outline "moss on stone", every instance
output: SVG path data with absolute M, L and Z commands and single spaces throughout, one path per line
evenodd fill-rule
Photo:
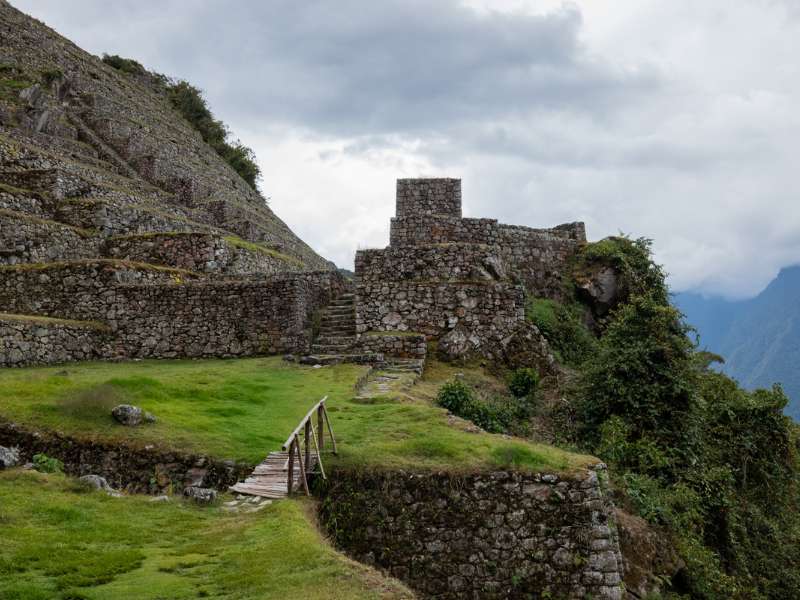
M 53 326 L 59 326 L 88 329 L 105 332 L 110 332 L 111 328 L 103 323 L 96 321 L 83 321 L 48 317 L 37 315 L 26 315 L 6 313 L 0 313 L 0 322 L 7 321 L 36 325 Z
M 62 228 L 71 230 L 81 237 L 88 238 L 96 235 L 96 231 L 77 227 L 60 222 L 36 217 L 28 214 L 6 209 L 0 209 L 0 217 L 5 217 L 37 224 Z
M 250 251 L 268 255 L 279 260 L 293 264 L 300 267 L 305 267 L 305 264 L 299 258 L 284 254 L 268 247 L 252 242 L 247 241 L 236 236 L 225 236 L 224 240 L 232 246 Z
M 0 192 L 7 193 L 13 195 L 32 195 L 35 193 L 33 191 L 25 188 L 21 188 L 1 183 L 0 184 Z
M 58 261 L 46 263 L 29 263 L 13 265 L 0 265 L 0 272 L 13 272 L 60 270 L 81 266 L 104 265 L 119 268 L 166 273 L 175 275 L 177 277 L 185 276 L 193 278 L 200 277 L 197 273 L 185 269 L 175 268 L 140 262 L 116 259 L 87 259 L 71 261 Z

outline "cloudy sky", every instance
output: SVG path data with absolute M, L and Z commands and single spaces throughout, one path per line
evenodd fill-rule
M 151 69 L 188 79 L 205 91 L 213 110 L 257 154 L 264 176 L 262 188 L 275 212 L 320 253 L 350 268 L 355 249 L 388 244 L 388 222 L 394 211 L 394 180 L 399 177 L 450 176 L 463 178 L 465 215 L 497 218 L 504 222 L 540 227 L 582 219 L 592 240 L 620 232 L 654 238 L 658 260 L 666 266 L 674 290 L 694 290 L 740 297 L 756 294 L 784 266 L 800 263 L 800 6 L 796 0 L 582 0 L 568 3 L 546 0 L 191 1 L 187 0 L 11 0 L 14 5 L 40 19 L 91 52 L 132 56 Z

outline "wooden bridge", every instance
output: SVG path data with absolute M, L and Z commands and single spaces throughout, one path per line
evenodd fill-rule
M 322 452 L 326 443 L 325 428 L 329 434 L 333 454 L 337 453 L 336 442 L 325 404 L 327 400 L 326 396 L 313 406 L 286 440 L 280 451 L 270 453 L 263 462 L 256 466 L 252 474 L 244 481 L 232 486 L 230 490 L 238 493 L 269 498 L 284 498 L 301 488 L 306 495 L 310 495 L 307 478 L 312 474 L 317 474 L 326 479 L 322 459 Z M 315 429 L 313 418 L 316 413 L 317 424 Z

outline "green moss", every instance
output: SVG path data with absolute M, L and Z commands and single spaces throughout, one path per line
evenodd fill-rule
M 227 236 L 223 238 L 227 243 L 235 247 L 262 254 L 268 255 L 279 260 L 289 263 L 302 268 L 306 265 L 300 260 L 294 257 L 279 252 L 275 250 L 259 244 L 244 240 L 236 236 Z
M 14 265 L 0 265 L 0 271 L 33 271 L 62 270 L 84 265 L 88 266 L 93 265 L 106 265 L 114 267 L 168 273 L 178 277 L 184 277 L 197 278 L 198 274 L 188 270 L 168 267 L 146 263 L 132 261 L 113 259 L 84 259 L 86 260 L 62 261 L 46 263 L 30 263 Z
M 4 192 L 13 195 L 33 195 L 36 193 L 31 190 L 24 188 L 15 187 L 7 184 L 0 183 L 0 192 Z
M 0 216 L 23 221 L 66 229 L 69 229 L 81 237 L 88 238 L 96 235 L 96 231 L 76 227 L 56 221 L 39 218 L 28 214 L 6 209 L 0 209 Z
M 54 318 L 35 315 L 25 315 L 6 313 L 0 313 L 0 321 L 8 321 L 33 324 L 50 325 L 60 325 L 70 327 L 90 329 L 101 331 L 110 331 L 109 327 L 102 323 L 94 321 L 84 321 Z

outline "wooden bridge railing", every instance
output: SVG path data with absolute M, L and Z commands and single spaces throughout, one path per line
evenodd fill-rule
M 337 454 L 336 442 L 325 404 L 328 397 L 324 396 L 318 403 L 314 405 L 287 439 L 282 447 L 284 451 L 288 450 L 288 471 L 287 494 L 291 495 L 293 491 L 295 470 L 295 459 L 299 464 L 299 473 L 305 493 L 309 496 L 308 477 L 312 456 L 316 459 L 321 477 L 326 478 L 322 462 L 321 455 L 325 442 L 324 428 L 327 428 L 332 444 L 332 454 Z M 316 430 L 313 423 L 313 417 L 316 412 L 317 418 L 317 425 Z M 315 449 L 312 454 L 312 443 Z

